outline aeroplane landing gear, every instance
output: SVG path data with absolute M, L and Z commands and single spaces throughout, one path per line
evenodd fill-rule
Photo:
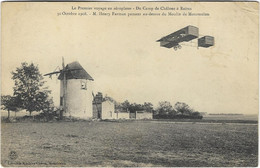
M 180 45 L 176 45 L 178 46 L 174 46 L 173 48 L 176 52 L 177 49 L 181 49 L 183 47 Z

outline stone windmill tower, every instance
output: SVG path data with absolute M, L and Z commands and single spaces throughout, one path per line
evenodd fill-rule
M 94 80 L 78 62 L 73 62 L 71 63 L 66 65 L 65 70 L 67 71 L 62 71 L 57 79 L 61 80 L 60 85 L 60 105 L 64 111 L 63 116 L 80 118 L 84 119 L 88 119 L 92 118 L 93 114 L 92 104 L 93 98 L 92 91 L 93 80 Z
M 94 80 L 78 62 L 73 62 L 64 66 L 64 58 L 62 61 L 62 70 L 52 72 L 44 75 L 45 76 L 50 76 L 50 77 L 55 74 L 59 74 L 58 78 L 61 82 L 60 83 L 60 108 L 61 106 L 60 115 L 60 116 L 62 120 L 63 116 L 69 117 L 73 117 L 85 119 L 89 119 L 93 117 L 92 100 L 93 100 L 92 89 L 93 82 Z

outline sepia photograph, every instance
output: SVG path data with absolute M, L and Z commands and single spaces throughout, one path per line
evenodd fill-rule
M 145 2 L 7 2 L 1 2 L 1 166 L 6 167 L 258 167 L 258 122 L 259 100 L 259 2 L 253 2 Z

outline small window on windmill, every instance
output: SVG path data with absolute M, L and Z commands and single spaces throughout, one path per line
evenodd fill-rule
M 87 85 L 86 81 L 81 81 L 81 89 L 87 90 Z

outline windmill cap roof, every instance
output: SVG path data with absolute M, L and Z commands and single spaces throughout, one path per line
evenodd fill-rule
M 76 61 L 66 65 L 65 69 L 67 73 L 66 74 L 66 79 L 81 79 L 94 80 L 86 71 L 79 63 L 79 62 Z M 62 71 L 58 78 L 59 80 L 63 80 L 64 71 L 63 73 Z

